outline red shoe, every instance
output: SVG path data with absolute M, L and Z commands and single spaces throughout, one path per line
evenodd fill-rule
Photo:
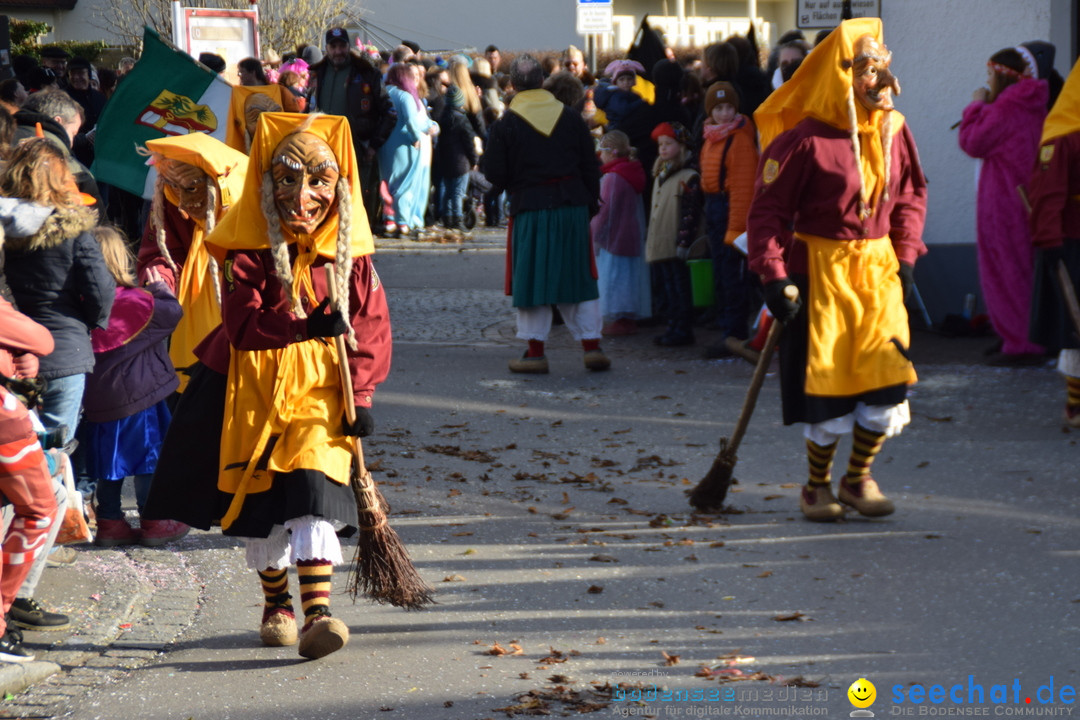
M 172 520 L 143 520 L 139 521 L 141 526 L 141 545 L 149 547 L 154 547 L 166 544 L 183 538 L 189 532 L 190 527 L 180 522 Z
M 99 517 L 97 522 L 98 528 L 93 544 L 100 547 L 112 547 L 138 544 L 140 540 L 140 532 L 132 527 L 126 519 L 108 519 Z

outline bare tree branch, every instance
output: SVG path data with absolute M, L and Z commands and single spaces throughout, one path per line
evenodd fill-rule
M 355 18 L 349 7 L 350 0 L 262 0 L 258 3 L 260 44 L 264 48 L 271 48 L 280 53 L 291 51 L 299 44 L 320 44 L 325 30 L 336 25 L 344 25 Z M 123 44 L 137 46 L 141 43 L 144 26 L 149 26 L 166 38 L 172 38 L 172 19 L 171 0 L 105 0 L 96 6 L 91 16 L 90 24 L 120 38 Z M 184 7 L 210 7 L 228 9 L 244 9 L 251 6 L 246 0 L 185 0 Z

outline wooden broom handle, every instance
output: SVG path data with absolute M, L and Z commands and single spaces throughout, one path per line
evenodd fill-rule
M 773 323 L 769 329 L 764 346 L 761 352 L 739 416 L 734 431 L 728 443 L 729 452 L 734 454 L 747 430 L 749 422 L 770 363 L 782 329 L 782 323 L 773 317 Z M 798 288 L 792 283 L 785 288 L 784 293 L 789 300 L 794 301 L 799 297 Z
M 345 401 L 345 410 L 346 418 L 350 425 L 356 422 L 356 412 L 353 397 L 353 390 L 350 371 L 347 360 L 347 348 L 344 334 L 333 337 L 338 356 L 338 370 Z M 337 292 L 333 265 L 327 264 L 324 268 L 324 275 L 326 280 L 328 296 L 331 302 L 331 309 L 336 308 Z M 359 437 L 355 437 L 356 447 L 359 460 L 363 468 L 363 456 Z

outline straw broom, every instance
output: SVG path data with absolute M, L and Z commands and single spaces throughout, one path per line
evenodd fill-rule
M 356 500 L 360 530 L 357 547 L 349 577 L 347 588 L 354 602 L 361 593 L 378 603 L 389 604 L 409 610 L 419 610 L 434 602 L 433 589 L 425 583 L 416 570 L 403 543 L 397 534 L 388 524 L 387 505 L 365 465 L 361 438 L 352 437 L 355 467 L 350 484 Z M 356 419 L 351 376 L 347 362 L 345 338 L 342 334 L 334 338 L 338 356 L 338 366 L 345 403 L 346 418 L 351 426 Z M 325 265 L 328 292 L 332 308 L 336 303 L 336 291 L 332 265 Z
M 729 488 L 733 481 L 733 471 L 737 461 L 737 450 L 746 431 L 762 385 L 781 333 L 783 325 L 780 321 L 774 320 L 759 358 L 734 431 L 731 438 L 721 437 L 720 442 L 720 450 L 706 475 L 689 494 L 689 502 L 696 509 L 703 512 L 722 509 Z M 797 288 L 793 284 L 785 289 L 785 293 L 790 300 L 794 301 L 798 296 Z

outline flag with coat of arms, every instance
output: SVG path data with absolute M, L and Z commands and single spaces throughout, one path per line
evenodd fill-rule
M 148 158 L 138 152 L 148 140 L 197 132 L 207 133 L 224 142 L 232 87 L 223 78 L 188 55 L 164 42 L 153 29 L 146 27 L 144 31 L 143 54 L 133 68 L 118 85 L 98 121 L 95 143 L 95 159 L 91 170 L 96 179 L 146 198 L 152 197 L 156 172 L 147 163 Z

